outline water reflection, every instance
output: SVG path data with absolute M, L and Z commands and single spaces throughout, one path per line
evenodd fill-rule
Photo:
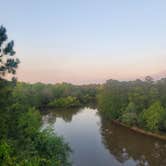
M 132 160 L 135 161 L 135 165 L 140 166 L 166 166 L 166 143 L 157 139 L 134 132 L 121 126 L 117 126 L 116 124 L 111 124 L 111 123 L 107 121 L 102 119 L 101 132 L 104 144 L 110 152 L 112 154 L 116 157 L 116 159 L 122 163 L 124 163 L 128 160 Z
M 42 118 L 44 123 L 48 123 L 51 124 L 55 123 L 56 119 L 57 118 L 61 118 L 66 122 L 71 122 L 74 115 L 78 114 L 81 110 L 82 111 L 85 107 L 81 107 L 79 108 L 70 108 L 64 109 L 66 108 L 58 109 L 54 109 L 50 110 L 52 109 L 45 111 L 47 112 L 43 112 L 43 114 Z M 97 108 L 96 105 L 97 104 L 89 103 L 90 104 L 86 105 L 86 108 L 92 109 L 95 110 Z
M 69 122 L 68 123 L 72 121 L 73 116 L 78 113 L 81 109 L 75 108 L 71 109 L 61 109 L 51 110 L 47 111 L 45 116 L 43 116 L 43 122 L 46 123 L 52 124 L 56 122 L 56 118 L 62 118 L 65 122 Z
M 116 125 L 109 122 L 103 119 L 97 112 L 96 106 L 85 108 L 61 110 L 49 110 L 43 117 L 43 126 L 45 127 L 51 125 L 55 131 L 58 135 L 62 135 L 65 139 L 70 145 L 73 150 L 73 165 L 78 166 L 116 166 L 122 166 L 120 165 L 129 166 L 166 166 L 166 143 L 156 139 L 142 135 L 127 129 L 121 126 Z

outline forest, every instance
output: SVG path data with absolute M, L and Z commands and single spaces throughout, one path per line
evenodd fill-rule
M 165 78 L 155 81 L 149 76 L 147 76 L 144 81 L 139 79 L 132 81 L 125 81 L 109 80 L 104 84 L 100 90 L 98 97 L 100 112 L 108 119 L 112 120 L 116 120 L 125 124 L 129 126 L 136 126 L 143 129 L 154 132 L 166 132 L 166 80 Z
M 15 77 L 12 77 L 11 81 L 6 79 L 6 75 L 10 75 L 14 76 L 19 65 L 20 61 L 19 59 L 15 57 L 14 45 L 14 41 L 8 41 L 7 31 L 5 27 L 1 26 L 0 29 L 0 93 L 1 96 L 0 99 L 0 166 L 40 166 L 49 165 L 55 166 L 72 165 L 69 158 L 71 151 L 71 149 L 68 144 L 64 141 L 62 137 L 59 137 L 54 134 L 51 129 L 47 129 L 43 130 L 40 129 L 42 121 L 41 120 L 41 112 L 45 110 L 49 107 L 60 107 L 64 108 L 73 107 L 77 107 L 87 103 L 95 100 L 96 94 L 96 85 L 75 86 L 71 84 L 66 83 L 56 84 L 55 85 L 39 83 L 33 84 L 18 82 Z
M 96 85 L 80 86 L 74 86 L 74 85 L 65 83 L 52 85 L 48 85 L 40 83 L 32 84 L 18 82 L 1 79 L 0 82 L 0 92 L 1 96 L 0 103 L 1 107 L 0 108 L 0 162 L 2 166 L 11 165 L 11 166 L 16 165 L 24 166 L 25 165 L 33 165 L 37 166 L 44 165 L 70 165 L 69 157 L 71 150 L 68 144 L 62 138 L 57 136 L 49 129 L 41 131 L 40 129 L 41 123 L 41 113 L 51 107 L 56 108 L 67 108 L 80 107 L 91 102 L 95 102 L 96 91 Z
M 14 45 L 14 41 L 8 41 L 7 33 L 5 28 L 1 25 L 0 30 L 0 111 L 0 165 L 5 166 L 56 166 L 64 166 L 71 165 L 70 157 L 72 150 L 62 137 L 57 136 L 50 128 L 41 130 L 41 114 L 49 108 L 66 108 L 81 107 L 90 103 L 96 103 L 99 109 L 99 113 L 111 122 L 113 119 L 129 126 L 136 126 L 145 130 L 157 133 L 166 133 L 166 78 L 155 81 L 149 75 L 143 80 L 138 79 L 134 81 L 125 81 L 109 80 L 103 84 L 75 85 L 68 83 L 46 84 L 40 82 L 32 84 L 30 83 L 20 82 L 13 76 L 11 80 L 7 80 L 5 76 L 8 74 L 14 76 L 19 65 L 20 61 L 15 56 Z
M 71 150 L 68 144 L 62 138 L 57 136 L 50 129 L 40 130 L 41 122 L 41 115 L 39 110 L 41 107 L 49 102 L 50 96 L 49 91 L 41 84 L 32 86 L 32 85 L 17 82 L 16 78 L 12 77 L 11 81 L 6 80 L 6 75 L 10 74 L 10 75 L 14 76 L 20 62 L 15 56 L 14 45 L 14 41 L 9 41 L 8 39 L 7 32 L 5 27 L 1 26 L 0 29 L 0 97 L 0 161 L 0 166 L 41 166 L 48 165 L 53 166 L 57 165 L 61 166 L 66 165 L 71 165 L 69 157 Z

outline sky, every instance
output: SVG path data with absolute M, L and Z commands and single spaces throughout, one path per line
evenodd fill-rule
M 166 0 L 30 0 L 26 1 L 20 0 L 0 0 L 0 24 L 6 27 L 9 39 L 15 41 L 16 56 L 20 59 L 21 63 L 17 71 L 17 76 L 19 81 L 32 82 L 43 82 L 48 83 L 65 82 L 69 82 L 77 84 L 96 83 L 101 83 L 108 79 L 129 80 L 143 77 L 147 75 L 152 75 L 166 71 L 165 63 L 166 63 Z

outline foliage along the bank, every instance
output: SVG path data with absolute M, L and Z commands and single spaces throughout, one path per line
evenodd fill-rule
M 5 28 L 2 25 L 0 28 L 0 96 L 0 159 L 0 166 L 63 166 L 67 166 L 71 164 L 69 160 L 70 150 L 69 146 L 64 142 L 63 138 L 56 136 L 52 131 L 48 130 L 40 131 L 41 121 L 41 117 L 40 113 L 37 109 L 43 102 L 47 101 L 47 96 L 49 95 L 39 97 L 39 94 L 31 99 L 31 95 L 32 91 L 28 91 L 21 86 L 16 83 L 16 79 L 12 77 L 12 81 L 8 81 L 4 79 L 6 74 L 15 74 L 19 63 L 18 59 L 14 57 L 15 52 L 13 46 L 14 48 L 14 41 L 8 42 L 7 39 L 8 39 Z M 37 99 L 34 102 L 33 99 Z
M 16 86 L 13 91 L 13 95 L 15 99 L 20 101 L 26 105 L 30 105 L 40 109 L 48 107 L 65 107 L 63 108 L 70 107 L 74 107 L 86 104 L 95 101 L 97 92 L 97 85 L 81 85 L 83 86 L 73 85 L 68 83 L 54 84 L 47 84 L 39 83 L 31 84 L 18 82 Z
M 122 81 L 122 82 L 115 80 L 109 80 L 104 84 L 100 90 L 98 97 L 99 107 L 100 107 L 100 111 L 106 118 L 111 119 L 118 120 L 130 126 L 135 126 L 143 128 L 150 131 L 166 131 L 166 79 L 164 78 L 155 82 L 151 77 L 147 76 L 144 81 L 140 80 L 130 81 Z
M 48 107 L 50 107 L 57 108 L 55 107 L 60 108 L 66 108 L 77 107 L 81 105 L 77 98 L 75 97 L 70 96 L 66 97 L 57 99 L 55 99 L 52 101 L 48 103 Z

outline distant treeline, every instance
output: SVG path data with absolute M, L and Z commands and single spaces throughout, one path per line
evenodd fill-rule
M 97 85 L 81 85 L 83 86 L 73 85 L 68 83 L 48 84 L 38 83 L 32 84 L 17 82 L 17 83 L 12 93 L 16 101 L 22 101 L 20 102 L 25 104 L 23 105 L 30 105 L 40 109 L 50 107 L 56 107 L 60 108 L 69 107 L 75 107 L 80 106 L 86 104 L 90 102 L 94 102 L 96 99 L 97 89 Z
M 125 81 L 109 80 L 104 84 L 103 84 L 101 88 L 98 96 L 98 100 L 100 111 L 107 119 L 113 120 L 117 120 L 121 122 L 130 126 L 136 126 L 150 131 L 157 132 L 159 131 L 166 132 L 166 78 L 157 81 L 153 81 L 152 77 L 147 76 L 144 81 L 138 79 L 134 81 Z

